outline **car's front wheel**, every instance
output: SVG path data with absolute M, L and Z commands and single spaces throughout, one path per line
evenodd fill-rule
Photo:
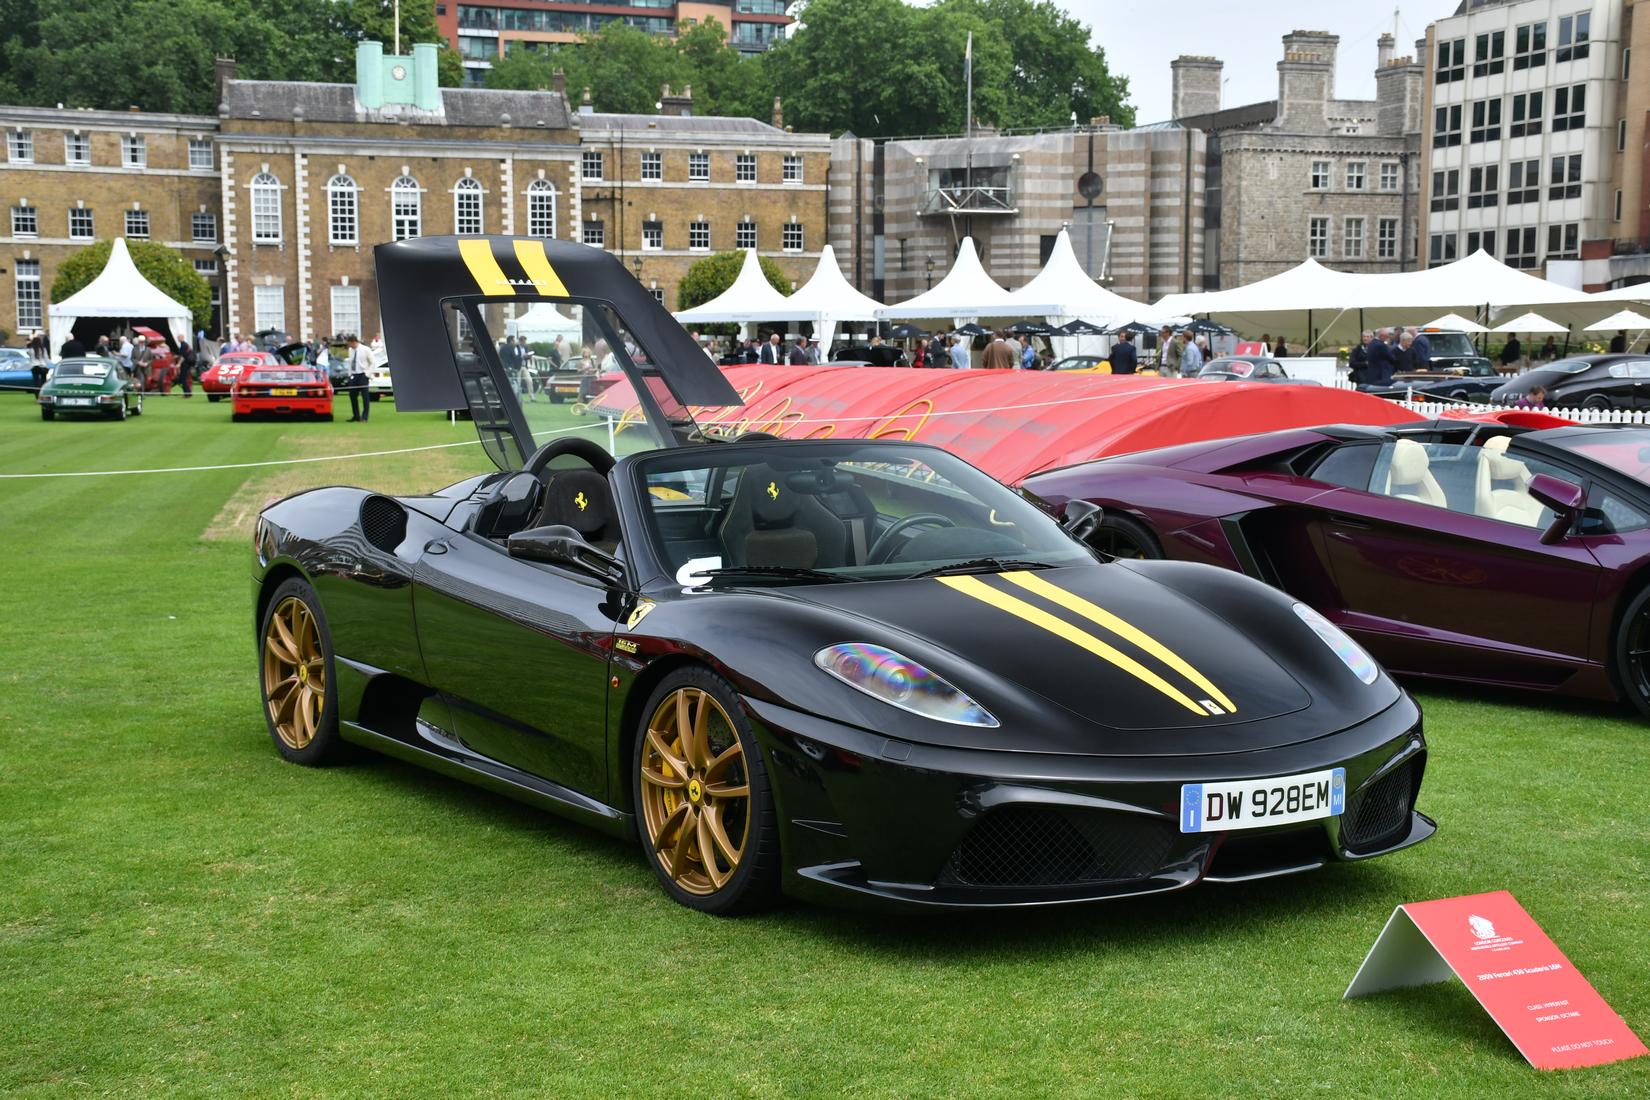
M 290 762 L 312 766 L 327 763 L 338 757 L 342 744 L 337 725 L 332 646 L 325 616 L 314 589 L 302 578 L 292 577 L 282 583 L 271 596 L 261 624 L 260 681 L 266 723 L 277 750 Z
M 779 862 L 778 828 L 766 772 L 755 737 L 730 685 L 707 669 L 693 668 L 670 673 L 656 688 L 643 711 L 644 725 L 638 732 L 632 770 L 640 838 L 646 859 L 668 894 L 681 904 L 703 912 L 726 915 L 753 910 L 770 902 L 776 891 Z
M 212 393 L 208 392 L 206 395 L 208 402 L 215 403 L 221 400 L 223 395 L 216 393 Z
M 1650 718 L 1650 586 L 1646 586 L 1629 600 L 1618 626 L 1614 650 L 1616 679 L 1629 700 L 1645 718 Z
M 1613 403 L 1609 398 L 1602 395 L 1591 395 L 1582 402 L 1584 408 L 1597 410 L 1608 411 L 1613 409 Z
M 1165 556 L 1151 528 L 1133 518 L 1108 511 L 1088 539 L 1089 545 L 1110 559 L 1159 559 Z

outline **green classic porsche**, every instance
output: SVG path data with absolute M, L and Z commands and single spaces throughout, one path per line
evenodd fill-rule
M 81 414 L 102 416 L 122 420 L 142 413 L 142 393 L 125 363 L 115 358 L 85 357 L 62 360 L 55 366 L 37 398 L 43 420 L 49 421 L 59 414 Z

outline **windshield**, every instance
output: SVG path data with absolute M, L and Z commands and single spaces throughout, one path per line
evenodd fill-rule
M 101 379 L 107 376 L 113 368 L 111 362 L 104 360 L 66 360 L 59 363 L 54 369 L 53 378 L 65 378 L 76 377 Z
M 1553 445 L 1644 483 L 1650 484 L 1650 430 L 1615 430 L 1594 435 L 1586 435 L 1573 439 L 1556 438 L 1552 440 Z
M 648 521 L 647 533 L 661 562 L 682 584 L 785 583 L 907 578 L 955 567 L 967 572 L 1063 565 L 1095 560 L 1048 516 L 1019 495 L 946 452 L 930 447 L 847 440 L 829 443 L 745 443 L 670 451 L 642 459 L 635 468 Z
M 1423 330 L 1430 345 L 1430 355 L 1432 359 L 1445 358 L 1476 357 L 1478 353 L 1467 336 L 1459 332 L 1442 332 Z

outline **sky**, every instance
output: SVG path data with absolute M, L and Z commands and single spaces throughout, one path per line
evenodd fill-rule
M 1277 98 L 1277 62 L 1282 59 L 1282 35 L 1293 29 L 1323 30 L 1340 36 L 1335 90 L 1338 98 L 1373 100 L 1377 37 L 1393 28 L 1394 4 L 1361 0 L 1053 0 L 1059 6 L 1094 29 L 1094 42 L 1104 49 L 1110 70 L 1130 78 L 1130 99 L 1137 107 L 1137 123 L 1161 122 L 1170 116 L 1170 62 L 1180 54 L 1211 55 L 1225 62 L 1222 106 L 1228 108 Z M 1403 0 L 1398 7 L 1397 55 L 1410 54 L 1429 23 L 1454 13 L 1460 0 Z

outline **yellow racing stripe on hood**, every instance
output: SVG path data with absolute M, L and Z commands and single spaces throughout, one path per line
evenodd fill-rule
M 461 257 L 481 292 L 490 296 L 512 296 L 516 293 L 494 255 L 489 239 L 459 239 L 458 246 Z
M 1140 680 L 1199 716 L 1208 718 L 1208 711 L 1156 673 L 1097 637 L 1025 601 L 987 585 L 976 576 L 960 575 L 935 578 L 941 583 L 963 594 L 1001 610 L 1049 632 L 1091 653 Z
M 543 242 L 537 239 L 518 239 L 513 242 L 516 259 L 541 296 L 552 297 L 567 297 L 568 291 L 548 260 Z
M 1028 571 L 1013 571 L 1000 574 L 1004 579 L 1101 626 L 1150 654 L 1197 686 L 1229 713 L 1235 713 L 1237 708 L 1228 697 L 1199 671 L 1159 641 L 1111 612 Z

